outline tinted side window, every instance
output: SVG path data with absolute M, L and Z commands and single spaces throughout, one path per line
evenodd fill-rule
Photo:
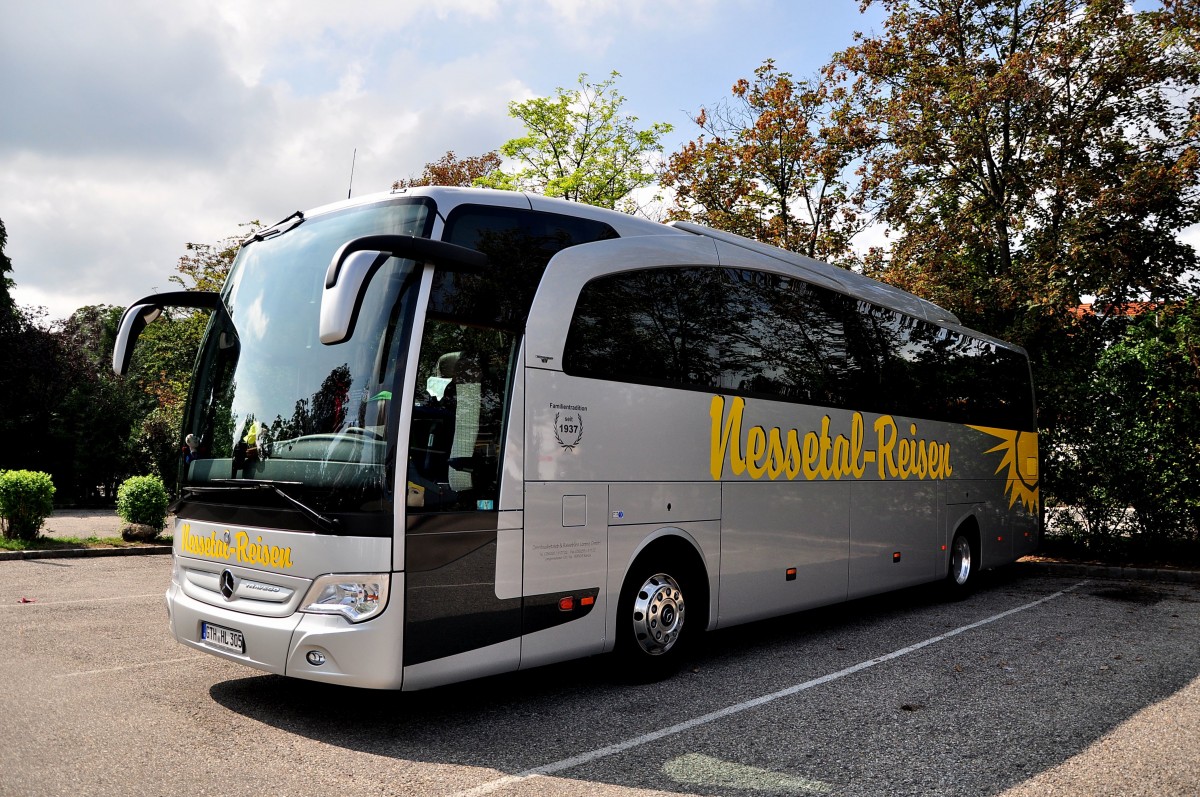
M 720 370 L 719 346 L 723 331 L 726 290 L 723 271 L 716 269 L 657 269 L 622 273 L 594 280 L 581 293 L 565 346 L 564 366 L 572 374 L 666 386 L 717 387 Z
M 410 512 L 494 510 L 498 499 L 501 453 L 516 338 L 509 332 L 432 319 L 426 324 L 418 364 L 418 387 L 415 393 L 407 471 L 407 504 Z
M 1027 360 L 1016 352 L 958 331 L 943 328 L 898 312 L 862 301 L 857 302 L 847 338 L 852 351 L 870 366 L 864 369 L 852 405 L 870 411 L 954 422 L 1027 430 L 1034 429 L 1033 405 Z
M 582 290 L 565 346 L 564 369 L 570 374 L 656 385 L 712 389 L 800 402 L 840 405 L 845 401 L 847 374 L 855 370 L 847 355 L 839 309 L 830 296 L 801 281 L 755 271 L 712 268 L 664 268 L 620 273 L 593 280 Z
M 564 350 L 564 369 L 568 374 L 653 385 L 683 387 L 878 413 L 1025 430 L 1035 428 L 1027 361 L 1020 354 L 980 339 L 788 277 L 761 272 L 715 268 L 663 268 L 613 274 L 589 282 L 581 292 Z
M 557 214 L 488 206 L 464 205 L 454 209 L 447 220 L 443 240 L 488 254 L 491 267 L 483 275 L 436 271 L 431 311 L 464 320 L 516 329 L 523 327 L 540 280 L 549 260 L 560 251 L 571 246 L 619 237 L 606 223 Z

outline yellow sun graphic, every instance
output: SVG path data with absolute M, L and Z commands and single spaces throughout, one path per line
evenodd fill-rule
M 984 453 L 1003 452 L 1004 455 L 995 473 L 1000 474 L 1007 466 L 1008 470 L 1005 492 L 1009 495 L 1010 508 L 1019 499 L 1029 513 L 1036 514 L 1039 507 L 1038 442 L 1036 433 L 1026 432 L 979 426 L 969 426 L 971 428 L 997 438 L 1003 442 Z

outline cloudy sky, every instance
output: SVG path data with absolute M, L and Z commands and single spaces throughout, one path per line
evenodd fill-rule
M 586 71 L 595 81 L 618 69 L 627 110 L 645 123 L 664 121 L 675 125 L 667 151 L 698 134 L 688 115 L 728 97 L 731 84 L 769 57 L 796 76 L 810 76 L 857 31 L 878 28 L 879 16 L 860 17 L 857 0 L 368 0 L 338 3 L 298 0 L 46 0 L 5 4 L 0 16 L 0 218 L 6 224 L 18 304 L 47 307 L 50 319 L 65 317 L 83 304 L 125 304 L 155 290 L 166 290 L 186 242 L 216 243 L 253 218 L 271 223 L 293 212 L 346 197 L 355 149 L 354 194 L 387 190 L 394 179 L 414 175 L 449 149 L 468 156 L 494 149 L 521 130 L 506 112 L 509 101 L 549 95 Z

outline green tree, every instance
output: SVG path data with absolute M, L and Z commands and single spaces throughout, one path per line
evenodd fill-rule
M 392 189 L 396 190 L 408 187 L 425 186 L 441 186 L 470 187 L 487 178 L 501 167 L 502 162 L 499 153 L 495 151 L 488 152 L 482 155 L 460 158 L 450 149 L 439 160 L 427 163 L 421 175 L 393 182 Z
M 58 349 L 55 340 L 45 325 L 44 311 L 15 307 L 6 318 L 0 318 L 0 470 L 25 469 L 50 472 L 55 453 L 54 443 L 50 435 L 53 408 L 61 392 L 62 376 L 57 366 Z
M 177 484 L 184 407 L 188 396 L 193 367 L 208 320 L 208 313 L 190 310 L 170 309 L 144 329 L 132 359 L 129 377 L 138 385 L 148 401 L 147 409 L 140 417 L 133 434 L 133 451 L 141 467 L 139 471 L 155 473 L 172 492 Z M 229 236 L 214 244 L 188 242 L 170 281 L 186 290 L 197 291 L 220 291 L 231 269 L 246 235 L 252 235 L 262 229 L 261 222 L 254 220 L 239 225 L 244 231 L 242 235 Z
M 245 231 L 240 235 L 229 236 L 214 244 L 189 242 L 185 244 L 186 254 L 180 258 L 176 269 L 178 273 L 170 276 L 169 280 L 186 290 L 219 292 L 223 286 L 243 241 L 263 229 L 262 223 L 258 219 L 238 224 Z
M 834 56 L 825 73 L 846 86 L 857 107 L 839 122 L 868 135 L 861 164 L 863 198 L 877 202 L 892 244 L 868 258 L 867 272 L 951 308 L 969 325 L 1022 344 L 1029 349 L 1039 390 L 1045 493 L 1051 501 L 1085 500 L 1102 513 L 1105 496 L 1091 489 L 1104 483 L 1099 472 L 1073 469 L 1080 434 L 1089 422 L 1078 404 L 1092 399 L 1080 386 L 1091 384 L 1099 358 L 1120 334 L 1117 325 L 1098 323 L 1075 312 L 1086 295 L 1096 297 L 1097 305 L 1119 308 L 1128 300 L 1172 299 L 1187 293 L 1187 273 L 1197 267 L 1197 252 L 1179 240 L 1180 231 L 1200 220 L 1200 72 L 1194 10 L 1171 0 L 1157 10 L 1136 12 L 1122 0 L 865 0 L 882 4 L 888 15 L 881 35 L 859 36 L 854 46 Z
M 476 185 L 509 190 L 527 190 L 601 207 L 632 209 L 630 193 L 655 182 L 655 171 L 650 159 L 662 151 L 661 138 L 673 129 L 668 123 L 656 123 L 639 131 L 636 117 L 621 113 L 626 98 L 616 90 L 616 71 L 601 83 L 589 83 L 586 74 L 579 75 L 578 88 L 557 88 L 554 96 L 509 103 L 510 114 L 525 125 L 526 133 L 505 143 L 499 151 L 512 161 L 512 171 L 497 170 L 477 180 Z
M 848 183 L 848 168 L 860 144 L 858 127 L 836 125 L 850 98 L 830 76 L 803 81 L 779 70 L 770 58 L 756 69 L 753 80 L 740 79 L 732 86 L 732 99 L 711 109 L 702 108 L 694 120 L 703 133 L 670 156 L 661 183 L 676 192 L 670 218 L 695 221 L 818 258 L 833 261 L 849 259 L 851 238 L 869 222 Z
M 54 325 L 56 386 L 54 395 L 47 398 L 53 405 L 52 418 L 46 433 L 54 443 L 54 461 L 50 470 L 61 495 L 74 503 L 114 498 L 120 482 L 140 468 L 132 450 L 133 432 L 149 408 L 149 402 L 136 383 L 113 375 L 111 361 L 117 327 L 123 310 L 117 307 L 99 305 L 80 308 L 67 319 Z

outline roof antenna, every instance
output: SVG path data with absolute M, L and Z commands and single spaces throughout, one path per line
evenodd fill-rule
M 350 175 L 350 182 L 347 195 L 347 199 L 350 199 L 352 190 L 354 172 L 356 157 L 357 148 L 355 148 L 353 152 L 352 159 L 352 163 Z

